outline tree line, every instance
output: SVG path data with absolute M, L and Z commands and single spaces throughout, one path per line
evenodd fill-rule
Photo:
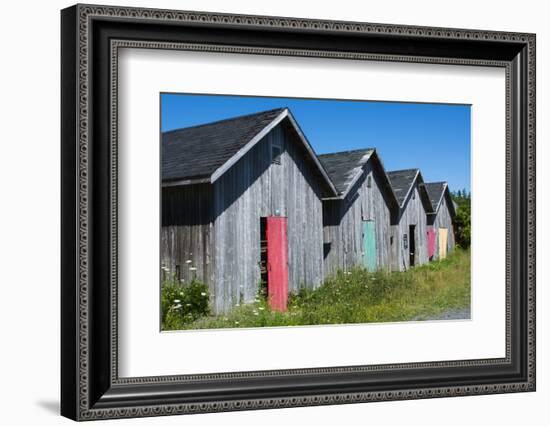
M 451 197 L 457 206 L 456 215 L 453 222 L 455 233 L 456 243 L 461 247 L 466 249 L 466 248 L 470 247 L 471 241 L 471 192 L 464 189 L 456 191 L 451 191 Z

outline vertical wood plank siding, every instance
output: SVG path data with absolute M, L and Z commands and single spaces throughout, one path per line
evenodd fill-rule
M 370 159 L 363 167 L 364 171 L 363 175 L 354 186 L 344 200 L 324 200 L 323 205 L 323 213 L 325 248 L 325 276 L 334 275 L 339 270 L 348 270 L 354 267 L 362 266 L 363 260 L 363 220 L 373 220 L 375 224 L 377 255 L 377 269 L 389 269 L 391 261 L 390 232 L 391 226 L 391 213 L 388 200 L 381 189 L 381 179 Z M 367 187 L 367 178 L 371 176 L 371 187 Z
M 161 263 L 168 271 L 165 276 L 179 272 L 179 277 L 187 283 L 196 277 L 200 281 L 210 285 L 210 289 L 214 290 L 211 284 L 212 262 L 210 246 L 211 242 L 212 226 L 211 221 L 212 205 L 211 201 L 212 193 L 210 185 L 191 185 L 186 186 L 162 189 L 162 215 L 161 238 Z
M 427 213 L 422 202 L 419 190 L 419 182 L 417 179 L 405 202 L 405 207 L 400 210 L 397 220 L 393 228 L 394 242 L 395 249 L 392 264 L 392 270 L 397 271 L 403 271 L 409 268 L 409 248 L 405 249 L 404 244 L 404 235 L 407 235 L 408 247 L 410 247 L 409 225 L 415 225 L 415 231 L 416 237 L 415 246 L 416 250 L 415 261 L 415 265 L 423 264 L 428 262 L 427 225 Z
M 294 293 L 303 287 L 314 288 L 323 283 L 323 248 L 321 190 L 319 179 L 300 145 L 293 140 L 295 136 L 284 129 L 286 123 L 282 122 L 267 135 L 213 184 L 214 239 L 212 248 L 215 260 L 214 276 L 215 290 L 213 301 L 214 310 L 218 313 L 227 311 L 237 304 L 251 302 L 257 296 L 260 280 L 260 217 L 280 215 L 288 218 L 289 291 Z M 282 149 L 280 165 L 271 163 L 271 143 L 277 143 Z
M 450 197 L 446 194 L 445 194 L 436 213 L 428 216 L 428 223 L 432 222 L 436 234 L 435 245 L 436 243 L 434 258 L 436 260 L 439 256 L 439 241 L 438 234 L 439 228 L 448 228 L 447 252 L 451 253 L 455 246 L 455 237 L 452 217 L 449 208 Z

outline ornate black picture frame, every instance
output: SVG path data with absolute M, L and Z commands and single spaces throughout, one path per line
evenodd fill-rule
M 62 268 L 61 301 L 62 338 L 61 414 L 75 420 L 84 420 L 255 409 L 529 391 L 535 391 L 535 34 L 344 22 L 86 5 L 76 5 L 61 11 L 62 97 Z M 209 51 L 443 64 L 496 66 L 506 69 L 506 206 L 506 354 L 505 358 L 365 366 L 328 366 L 324 368 L 178 376 L 119 378 L 117 364 L 117 126 L 117 52 L 120 47 Z

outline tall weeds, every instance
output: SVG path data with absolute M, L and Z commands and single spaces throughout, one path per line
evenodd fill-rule
M 201 316 L 190 321 L 172 322 L 164 329 L 188 329 L 252 327 L 388 322 L 424 319 L 451 309 L 462 309 L 470 306 L 470 251 L 457 248 L 446 259 L 417 267 L 405 272 L 386 272 L 380 271 L 372 273 L 360 268 L 349 271 L 342 271 L 326 280 L 323 286 L 313 290 L 304 289 L 290 296 L 287 313 L 272 312 L 263 297 L 257 297 L 254 302 L 236 307 L 228 315 L 210 316 Z

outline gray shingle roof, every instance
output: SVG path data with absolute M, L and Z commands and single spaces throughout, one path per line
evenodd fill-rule
M 391 171 L 387 173 L 394 191 L 396 197 L 401 208 L 403 208 L 411 187 L 418 178 L 419 181 L 419 192 L 422 203 L 426 212 L 431 214 L 434 210 L 426 189 L 424 183 L 422 175 L 419 169 L 407 169 L 405 170 Z
M 434 182 L 430 183 L 425 183 L 425 187 L 426 189 L 434 210 L 435 211 L 437 210 L 439 203 L 446 187 L 446 182 Z
M 285 110 L 285 108 L 281 108 L 248 115 L 236 117 L 201 125 L 166 132 L 162 133 L 162 180 L 165 182 L 178 180 L 206 178 L 211 176 L 216 170 L 232 157 Z
M 375 150 L 371 148 L 341 152 L 319 155 L 318 157 L 334 184 L 340 195 L 345 194 L 351 185 L 355 182 L 356 178 L 361 171 L 362 166 L 366 163 Z
M 431 205 L 432 203 L 434 213 L 436 213 L 439 207 L 440 201 L 445 194 L 448 198 L 447 201 L 447 205 L 449 209 L 452 217 L 455 216 L 458 206 L 452 198 L 449 191 L 447 182 L 433 182 L 431 183 L 425 183 L 425 187 L 430 199 Z
M 395 194 L 400 206 L 402 206 L 411 187 L 412 186 L 419 171 L 419 169 L 405 169 L 407 170 L 388 171 L 387 174 L 389 178 Z

